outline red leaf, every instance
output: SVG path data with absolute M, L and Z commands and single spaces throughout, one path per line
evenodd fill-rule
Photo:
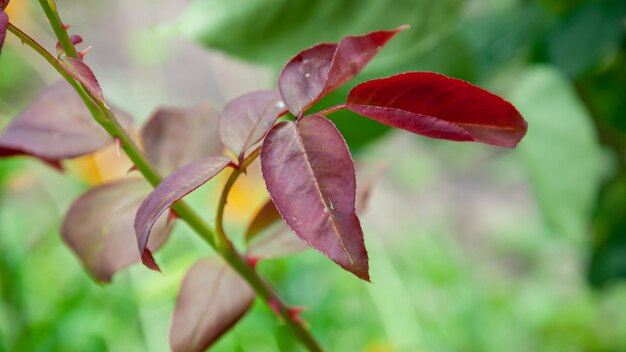
M 83 42 L 83 38 L 79 35 L 71 35 L 70 38 L 71 41 L 74 46 L 75 46 Z M 60 43 L 58 42 L 57 42 L 55 47 L 57 55 L 58 56 L 60 57 L 64 52 L 64 51 Z
M 403 26 L 395 30 L 387 31 L 378 31 L 359 36 L 350 36 L 343 38 L 339 44 L 323 43 L 302 51 L 288 62 L 279 74 L 278 85 L 281 94 L 288 108 L 297 117 L 303 112 L 324 96 L 339 87 L 358 74 L 391 38 L 398 32 L 409 27 Z
M 0 136 L 0 156 L 8 156 L 25 154 L 37 157 L 48 162 L 57 162 L 58 160 L 72 158 L 91 153 L 100 148 L 113 142 L 112 138 L 96 123 L 80 98 L 66 81 L 59 81 L 49 88 L 9 124 Z M 128 128 L 133 121 L 128 115 L 118 112 L 117 115 L 123 127 Z
M 145 265 L 152 269 L 158 270 L 158 266 L 153 261 L 149 250 L 146 246 L 152 229 L 159 217 L 164 212 L 177 201 L 189 193 L 201 186 L 229 165 L 230 159 L 226 157 L 218 156 L 216 157 L 209 157 L 196 160 L 175 171 L 161 182 L 149 195 L 142 203 L 137 212 L 134 225 L 136 235 L 140 253 L 142 253 L 142 260 Z
M 64 69 L 74 78 L 78 81 L 98 100 L 103 103 L 106 103 L 102 91 L 94 74 L 90 68 L 80 59 L 69 57 L 64 57 L 58 61 Z
M 263 138 L 267 132 L 272 126 L 278 117 L 286 112 L 285 105 L 282 101 L 279 93 L 275 90 L 268 90 L 264 91 L 256 91 L 238 97 L 229 102 L 224 108 L 219 117 L 219 135 L 224 144 L 241 160 L 243 160 L 245 152 Z
M 62 238 L 79 258 L 88 272 L 97 280 L 103 282 L 110 282 L 113 274 L 140 259 L 133 227 L 133 223 L 136 211 L 142 201 L 147 195 L 151 188 L 143 179 L 125 179 L 118 181 L 101 185 L 90 190 L 77 199 L 72 205 L 65 217 L 61 230 Z M 164 243 L 170 232 L 171 227 L 166 226 L 164 220 L 157 223 L 148 245 L 151 250 L 156 250 Z
M 410 72 L 386 78 L 366 82 L 355 87 L 349 94 L 347 106 L 352 111 L 382 123 L 428 137 L 460 141 L 474 141 L 511 148 L 515 147 L 527 131 L 527 123 L 512 104 L 489 92 L 464 81 L 429 72 Z
M 8 16 L 4 10 L 0 9 L 0 53 L 6 36 L 6 35 L 7 25 L 8 27 L 9 20 Z
M 185 164 L 200 158 L 221 154 L 224 148 L 218 137 L 217 130 L 217 112 L 207 104 L 188 109 L 164 107 L 154 112 L 149 120 L 144 126 L 141 132 L 142 142 L 148 158 L 158 169 L 164 175 L 168 175 Z
M 263 174 L 269 193 L 280 214 L 292 230 L 305 242 L 360 278 L 369 280 L 367 254 L 359 221 L 355 213 L 355 195 L 356 185 L 354 164 L 345 141 L 332 122 L 320 115 L 311 115 L 303 118 L 297 125 L 292 122 L 283 122 L 272 128 L 266 137 L 261 153 L 261 161 Z
M 214 258 L 200 260 L 192 266 L 183 280 L 180 292 L 176 303 L 170 335 L 170 344 L 173 352 L 202 352 L 208 348 L 236 323 L 237 323 L 248 310 L 253 302 L 255 295 L 247 283 L 232 269 L 220 260 Z

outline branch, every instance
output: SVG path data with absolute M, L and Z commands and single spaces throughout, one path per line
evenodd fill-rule
M 305 326 L 304 322 L 292 315 L 291 310 L 276 294 L 269 284 L 250 266 L 242 255 L 231 245 L 217 245 L 214 232 L 201 216 L 183 201 L 178 201 L 172 207 L 180 219 L 184 221 L 202 238 L 213 248 L 243 277 L 270 308 L 277 310 L 277 314 L 281 317 L 308 350 L 313 351 L 323 351 L 321 347 Z M 123 150 L 136 167 L 150 184 L 154 187 L 160 183 L 162 179 L 118 122 L 114 115 L 105 103 L 98 100 L 81 84 L 70 76 L 54 57 L 33 39 L 13 25 L 9 23 L 8 30 L 38 53 L 66 79 L 79 95 L 95 119 L 107 132 L 112 138 L 119 138 Z M 79 57 L 62 23 L 53 0 L 39 0 L 42 7 L 63 49 L 68 56 Z M 251 155 L 246 166 L 257 156 Z M 222 230 L 223 238 L 217 237 L 220 242 L 226 237 Z

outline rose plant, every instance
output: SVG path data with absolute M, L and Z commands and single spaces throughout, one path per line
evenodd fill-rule
M 527 124 L 515 107 L 499 97 L 467 82 L 430 72 L 409 72 L 361 83 L 351 90 L 345 103 L 317 112 L 309 111 L 316 102 L 357 75 L 392 38 L 407 27 L 345 37 L 338 43 L 322 43 L 302 51 L 288 61 L 278 76 L 277 89 L 251 92 L 228 102 L 219 115 L 207 106 L 187 110 L 170 108 L 159 109 L 140 131 L 142 150 L 128 132 L 133 119 L 108 104 L 94 74 L 84 60 L 86 51 L 78 52 L 75 47 L 84 40 L 81 36 L 67 34 L 68 27 L 62 23 L 53 0 L 38 0 L 58 40 L 56 51 L 52 54 L 10 22 L 4 10 L 9 0 L 0 2 L 0 47 L 8 30 L 32 48 L 59 72 L 66 81 L 54 84 L 9 124 L 0 136 L 0 156 L 30 155 L 60 169 L 64 160 L 88 154 L 112 142 L 125 152 L 143 179 L 130 175 L 124 179 L 97 186 L 77 199 L 67 213 L 61 231 L 63 238 L 81 260 L 86 270 L 98 281 L 109 282 L 115 272 L 140 259 L 150 269 L 161 270 L 151 253 L 163 245 L 176 219 L 184 221 L 218 253 L 221 258 L 206 258 L 192 266 L 183 281 L 175 311 L 170 336 L 173 351 L 202 351 L 209 347 L 244 315 L 256 297 L 264 301 L 291 329 L 297 338 L 311 351 L 323 350 L 295 308 L 288 306 L 254 267 L 265 256 L 254 242 L 264 230 L 281 219 L 299 239 L 363 281 L 370 281 L 368 257 L 357 211 L 357 201 L 362 202 L 367 189 L 358 196 L 355 165 L 344 138 L 327 116 L 337 110 L 346 109 L 378 122 L 427 137 L 457 141 L 472 141 L 510 148 L 514 148 L 526 133 Z M 222 226 L 227 195 L 238 178 L 259 156 L 264 180 L 271 198 L 251 221 L 246 237 L 249 248 L 236 248 Z M 214 226 L 210 226 L 200 215 L 181 199 L 226 169 L 231 170 L 220 197 Z M 265 241 L 285 241 L 284 234 L 270 235 Z M 222 154 L 225 146 L 230 156 Z

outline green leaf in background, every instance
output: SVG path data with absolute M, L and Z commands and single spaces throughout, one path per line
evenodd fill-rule
M 276 68 L 281 66 L 303 48 L 310 46 L 319 42 L 338 41 L 342 36 L 366 33 L 370 31 L 395 28 L 403 24 L 410 24 L 412 29 L 397 37 L 384 53 L 388 59 L 405 60 L 431 42 L 443 31 L 452 27 L 458 17 L 465 2 L 461 0 L 330 0 L 195 0 L 181 17 L 173 25 L 173 29 L 181 32 L 197 40 L 206 46 L 246 60 L 271 66 Z
M 594 225 L 594 237 L 588 269 L 588 280 L 592 285 L 601 286 L 615 280 L 626 279 L 626 180 L 623 174 L 619 174 L 613 179 L 604 184 L 599 195 L 593 219 Z
M 623 50 L 616 56 L 611 65 L 598 74 L 582 79 L 577 80 L 577 84 L 579 88 L 586 96 L 586 103 L 590 108 L 595 118 L 607 124 L 617 132 L 621 132 L 617 138 L 622 138 L 626 144 L 626 101 L 623 88 L 626 87 L 626 51 Z
M 546 222 L 557 234 L 578 242 L 582 239 L 587 227 L 602 171 L 601 152 L 588 114 L 567 79 L 555 69 L 543 66 L 538 66 L 525 71 L 510 98 L 527 120 L 529 127 L 525 140 L 517 147 L 527 168 L 531 184 Z
M 605 56 L 617 48 L 624 35 L 624 18 L 626 14 L 626 2 L 622 0 L 608 0 L 591 2 L 578 8 L 561 22 L 548 36 L 548 54 L 552 62 L 570 76 L 577 76 L 583 73 L 599 62 Z
M 498 68 L 518 55 L 528 52 L 533 43 L 547 28 L 547 20 L 545 12 L 532 4 L 523 5 L 519 4 L 502 10 L 488 12 L 465 20 L 460 27 L 460 34 L 467 39 L 476 61 L 477 70 L 482 74 L 488 73 Z

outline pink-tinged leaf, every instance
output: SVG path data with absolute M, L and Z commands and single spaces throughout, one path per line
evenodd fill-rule
M 301 119 L 298 124 L 286 121 L 278 124 L 271 129 L 264 142 L 261 153 L 261 160 L 263 175 L 270 195 L 280 214 L 292 230 L 305 242 L 330 258 L 342 267 L 364 280 L 369 280 L 367 252 L 365 248 L 362 230 L 355 212 L 355 201 L 356 185 L 354 164 L 347 146 L 343 138 L 331 121 L 320 115 L 310 115 Z
M 75 79 L 81 83 L 96 99 L 103 103 L 106 103 L 100 86 L 92 70 L 80 59 L 69 57 L 64 57 L 58 61 L 64 69 Z
M 168 175 L 182 166 L 194 160 L 205 157 L 222 154 L 224 147 L 220 141 L 217 132 L 217 113 L 207 104 L 187 109 L 164 107 L 156 110 L 141 131 L 142 142 L 148 158 L 158 169 L 164 175 Z
M 100 148 L 113 142 L 113 140 L 98 123 L 94 121 L 90 113 L 80 98 L 68 83 L 60 80 L 49 88 L 7 126 L 0 136 L 0 156 L 31 155 L 48 162 L 58 162 L 58 160 L 72 158 L 91 153 Z M 124 129 L 128 129 L 133 120 L 126 114 L 117 112 L 117 116 Z
M 278 85 L 281 94 L 288 108 L 297 117 L 321 98 L 339 87 L 358 74 L 394 35 L 409 27 L 403 26 L 395 30 L 387 31 L 378 31 L 358 36 L 350 36 L 343 38 L 339 44 L 323 43 L 302 51 L 288 62 L 279 74 Z
M 177 201 L 189 193 L 201 186 L 220 172 L 231 162 L 228 157 L 217 156 L 198 159 L 182 167 L 163 180 L 149 195 L 142 203 L 137 212 L 134 224 L 137 241 L 142 258 L 143 263 L 151 269 L 158 270 L 158 267 L 154 261 L 150 251 L 146 246 L 152 229 L 159 217 Z
M 527 123 L 513 105 L 496 95 L 464 81 L 429 72 L 410 72 L 386 78 L 366 82 L 355 87 L 349 94 L 347 106 L 352 111 L 382 123 L 428 137 L 458 141 L 473 141 L 510 148 L 515 147 L 527 131 Z
M 9 20 L 8 16 L 5 11 L 0 9 L 0 52 L 1 52 L 6 35 L 7 28 L 9 21 Z
M 356 176 L 357 174 L 357 189 L 356 204 L 355 206 L 357 214 L 362 215 L 367 209 L 373 188 L 379 181 L 386 169 L 386 164 L 382 163 L 375 163 L 369 164 L 359 163 L 357 166 Z
M 238 97 L 229 102 L 224 108 L 219 117 L 219 135 L 224 144 L 236 155 L 242 160 L 246 151 L 262 139 L 275 122 L 277 118 L 287 111 L 279 93 L 275 90 L 265 90 L 252 92 Z
M 247 229 L 245 234 L 245 238 L 246 242 L 251 240 L 265 230 L 274 224 L 278 222 L 281 218 L 280 214 L 271 200 L 270 198 L 260 209 L 254 216 L 250 222 Z
M 188 272 L 183 281 L 176 304 L 170 335 L 170 345 L 173 352 L 203 352 L 208 348 L 243 317 L 252 305 L 255 295 L 251 288 L 233 269 L 217 258 L 199 260 L 195 263 Z
M 139 252 L 136 247 L 136 238 L 134 232 L 133 225 L 135 214 L 140 204 L 150 191 L 150 186 L 142 179 L 131 178 L 101 185 L 90 190 L 77 199 L 72 205 L 66 215 L 61 230 L 61 234 L 63 239 L 79 258 L 88 272 L 98 281 L 108 283 L 116 272 L 140 260 Z M 170 232 L 171 227 L 166 225 L 164 221 L 159 221 L 156 225 L 148 245 L 151 250 L 157 250 L 166 240 Z
M 267 230 L 278 223 L 284 225 L 284 222 L 278 221 L 282 218 L 271 200 L 268 200 L 254 217 L 249 226 L 246 235 L 246 240 L 250 245 L 247 254 L 253 257 L 268 258 L 272 258 L 281 257 L 298 253 L 303 251 L 308 248 L 303 241 L 293 236 L 285 226 L 279 226 L 270 231 Z M 357 183 L 356 202 L 355 206 L 356 212 L 359 216 L 366 210 L 372 190 L 375 185 L 379 180 L 384 169 L 384 165 L 380 164 L 368 164 L 358 163 L 356 173 Z
M 71 35 L 70 38 L 71 41 L 74 46 L 75 46 L 83 42 L 83 38 L 79 35 Z M 64 51 L 60 43 L 58 42 L 57 42 L 55 47 L 58 58 L 59 57 L 64 53 Z
M 248 255 L 260 258 L 278 258 L 293 255 L 304 251 L 310 248 L 307 244 L 297 237 L 295 236 L 284 225 L 268 233 L 256 237 L 252 239 L 247 254 Z

